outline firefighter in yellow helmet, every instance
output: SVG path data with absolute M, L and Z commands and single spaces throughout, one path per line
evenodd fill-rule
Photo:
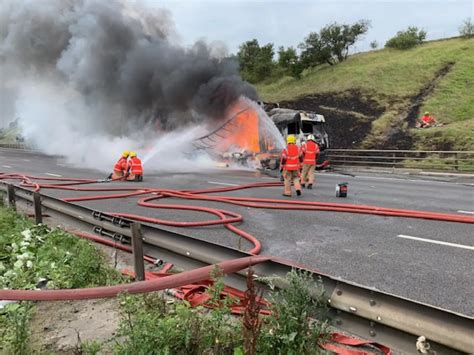
M 301 162 L 301 153 L 300 149 L 296 143 L 296 137 L 293 135 L 289 135 L 287 138 L 287 146 L 282 152 L 280 162 L 280 166 L 282 170 L 284 181 L 284 192 L 282 196 L 291 197 L 291 185 L 293 182 L 296 192 L 297 196 L 301 196 L 301 187 L 299 179 L 299 174 Z
M 130 152 L 130 161 L 129 159 L 127 170 L 128 174 L 127 179 L 129 181 L 142 181 L 143 179 L 143 169 L 141 160 L 137 157 L 137 153 L 135 152 Z
M 117 179 L 125 176 L 126 172 L 127 172 L 128 162 L 128 158 L 130 154 L 129 150 L 124 150 L 120 158 L 116 163 L 113 169 L 113 173 L 107 178 L 112 179 Z

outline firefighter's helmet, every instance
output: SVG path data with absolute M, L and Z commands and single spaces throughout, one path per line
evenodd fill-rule
M 130 156 L 129 154 L 130 158 L 132 158 L 137 156 L 137 153 L 135 152 L 130 152 Z
M 308 134 L 307 140 L 310 141 L 310 140 L 314 142 L 316 142 L 316 139 L 314 135 L 310 134 L 309 136 Z
M 430 112 L 427 111 L 423 114 L 426 115 L 430 115 Z
M 122 157 L 127 158 L 129 157 L 130 153 L 127 149 L 126 151 L 123 151 L 122 156 Z
M 296 142 L 296 137 L 293 135 L 288 135 L 287 140 L 287 144 L 295 144 Z

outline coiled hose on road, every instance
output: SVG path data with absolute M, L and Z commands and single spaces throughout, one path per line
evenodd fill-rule
M 138 196 L 142 196 L 136 203 L 140 206 L 152 208 L 182 210 L 209 213 L 219 218 L 192 222 L 180 222 L 160 219 L 125 213 L 114 213 L 114 215 L 142 222 L 175 227 L 195 227 L 217 225 L 223 225 L 235 234 L 248 240 L 254 246 L 248 251 L 255 255 L 259 254 L 262 247 L 257 238 L 234 225 L 234 223 L 242 222 L 243 218 L 240 214 L 222 209 L 178 204 L 157 204 L 152 201 L 168 198 L 217 202 L 252 208 L 311 211 L 327 211 L 365 214 L 396 217 L 417 218 L 462 223 L 474 223 L 474 217 L 436 212 L 399 209 L 362 205 L 260 198 L 213 195 L 214 194 L 246 189 L 276 187 L 283 185 L 278 182 L 257 183 L 231 187 L 182 191 L 169 189 L 141 187 L 84 187 L 79 185 L 95 184 L 99 181 L 87 179 L 40 177 L 17 174 L 0 174 L 0 180 L 13 180 L 20 181 L 20 186 L 32 188 L 36 191 L 43 189 L 57 189 L 61 190 L 99 193 L 104 192 L 117 192 L 113 194 L 96 194 L 88 196 L 63 198 L 64 201 L 73 202 L 126 198 Z M 179 282 L 190 283 L 208 278 L 211 266 L 181 273 L 179 277 L 167 278 L 163 280 L 146 281 L 117 286 L 78 290 L 55 290 L 39 291 L 17 290 L 0 290 L 0 299 L 39 300 L 79 299 L 97 297 L 112 297 L 125 290 L 131 293 L 147 292 L 166 288 L 179 286 Z M 235 272 L 261 262 L 271 259 L 271 257 L 250 257 L 241 259 L 226 261 L 218 265 L 227 273 Z

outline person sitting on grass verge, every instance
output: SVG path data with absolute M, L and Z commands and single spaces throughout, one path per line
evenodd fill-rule
M 427 128 L 435 126 L 438 126 L 437 121 L 433 116 L 431 116 L 430 112 L 425 112 L 423 116 L 420 120 L 417 125 L 417 128 Z

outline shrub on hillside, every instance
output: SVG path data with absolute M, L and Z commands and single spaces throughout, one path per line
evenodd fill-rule
M 403 50 L 411 48 L 423 43 L 426 38 L 426 31 L 420 30 L 416 27 L 410 27 L 405 31 L 401 31 L 397 32 L 396 36 L 390 39 L 386 42 L 385 47 L 389 48 L 393 48 Z
M 261 47 L 257 39 L 253 39 L 244 43 L 239 47 L 239 51 L 237 54 L 240 68 L 240 72 L 243 78 L 251 83 L 255 83 L 263 80 L 271 76 L 275 65 L 273 61 L 274 51 L 273 44 L 269 43 Z
M 466 18 L 468 19 L 464 20 L 463 25 L 459 28 L 459 32 L 462 37 L 467 38 L 472 38 L 474 35 L 474 23 L 473 23 L 471 18 Z
M 301 49 L 301 60 L 305 68 L 318 65 L 319 64 L 326 63 L 333 65 L 343 61 L 348 57 L 350 47 L 365 34 L 366 34 L 370 26 L 370 21 L 366 20 L 361 20 L 352 25 L 333 23 L 322 28 L 319 33 L 311 32 L 305 39 L 303 43 L 300 43 L 298 47 Z

